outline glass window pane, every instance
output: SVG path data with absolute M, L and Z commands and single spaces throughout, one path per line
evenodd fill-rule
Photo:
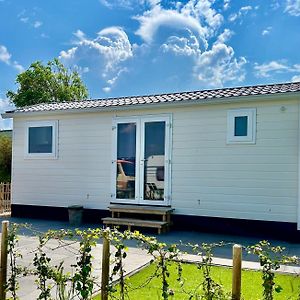
M 146 122 L 145 125 L 145 151 L 144 156 L 145 160 L 144 169 L 144 200 L 164 200 L 164 184 L 165 172 L 164 168 L 165 158 L 165 122 Z
M 237 116 L 239 117 L 235 117 L 234 128 L 234 136 L 247 136 L 248 134 L 248 117 L 246 116 Z
M 117 125 L 117 176 L 116 181 L 117 185 L 116 192 L 116 198 L 121 199 L 135 199 L 135 180 L 136 172 L 135 168 L 136 162 L 136 123 L 123 123 Z
M 53 127 L 51 126 L 44 126 L 42 127 L 29 127 L 28 143 L 29 145 L 28 153 L 52 153 L 52 145 Z

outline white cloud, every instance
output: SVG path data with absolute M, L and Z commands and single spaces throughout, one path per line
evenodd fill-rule
M 146 12 L 141 16 L 134 17 L 140 22 L 140 28 L 136 32 L 136 34 L 141 36 L 146 43 L 151 43 L 155 35 L 160 28 L 161 27 L 169 27 L 179 29 L 189 29 L 197 33 L 200 37 L 205 38 L 208 33 L 207 28 L 203 27 L 199 21 L 196 17 L 189 14 L 187 10 L 183 11 L 179 11 L 171 9 L 163 9 L 160 5 L 156 5 L 152 10 Z
M 132 8 L 140 5 L 139 15 L 132 17 L 140 23 L 135 35 L 141 36 L 142 42 L 131 45 L 124 30 L 118 27 L 110 27 L 99 32 L 96 38 L 92 39 L 88 37 L 80 30 L 74 33 L 76 40 L 71 48 L 60 53 L 60 58 L 70 63 L 88 67 L 91 73 L 97 69 L 103 84 L 100 86 L 103 92 L 110 93 L 120 78 L 124 78 L 123 73 L 136 78 L 149 67 L 149 77 L 156 73 L 156 68 L 164 68 L 158 77 L 171 82 L 175 80 L 179 82 L 183 79 L 194 83 L 198 86 L 208 87 L 223 86 L 225 82 L 236 81 L 243 81 L 245 77 L 245 65 L 248 61 L 243 57 L 236 57 L 234 49 L 227 44 L 234 32 L 227 28 L 220 32 L 224 22 L 224 18 L 214 6 L 215 0 L 160 1 L 156 0 L 115 0 L 111 1 L 105 0 L 99 0 L 103 4 L 111 8 L 120 7 Z M 241 14 L 245 14 L 253 8 L 249 6 L 245 6 L 240 9 Z M 174 74 L 181 64 L 184 69 L 184 74 Z M 224 10 L 229 8 L 230 0 L 223 0 Z M 174 62 L 174 55 L 179 66 L 169 65 Z
M 300 16 L 300 0 L 287 0 L 286 3 L 285 12 L 286 12 L 293 16 Z
M 38 28 L 42 26 L 43 23 L 40 21 L 36 21 L 33 23 L 33 26 L 34 28 Z
M 270 61 L 272 62 L 262 64 L 260 65 L 256 63 L 254 67 L 254 69 L 257 73 L 255 74 L 259 77 L 268 77 L 272 74 L 269 73 L 277 72 L 277 73 L 290 70 L 289 69 L 289 67 L 283 63 L 276 61 Z
M 29 11 L 25 9 L 22 10 L 17 16 L 20 22 L 25 23 L 23 24 L 27 24 L 30 26 L 31 26 L 36 29 L 42 26 L 43 24 L 43 22 L 39 20 L 34 20 L 32 19 L 36 19 L 36 8 L 32 9 L 34 10 Z
M 13 67 L 20 73 L 24 71 L 25 70 L 23 66 L 16 61 L 13 61 L 12 64 Z
M 297 74 L 293 77 L 297 78 L 298 74 L 297 73 L 300 73 L 300 64 L 289 65 L 285 60 L 280 60 L 282 61 L 269 61 L 271 62 L 261 64 L 255 63 L 254 68 L 256 77 L 263 77 L 265 78 L 273 76 L 274 74 L 285 73 L 295 73 Z
M 104 0 L 100 0 L 100 3 L 105 6 L 112 9 L 112 8 L 117 6 L 127 8 L 131 8 L 131 5 L 130 0 L 122 0 L 116 1 Z
M 85 39 L 85 34 L 80 30 L 78 30 L 74 33 L 73 33 L 75 37 L 77 37 L 80 41 L 81 39 L 81 41 Z
M 240 8 L 240 11 L 243 12 L 252 10 L 252 6 L 248 5 L 250 6 L 245 6 Z
M 101 89 L 106 93 L 109 93 L 111 91 L 111 87 L 107 86 Z
M 141 36 L 144 41 L 148 43 L 152 42 L 157 32 L 162 28 L 173 30 L 190 30 L 200 39 L 205 46 L 207 38 L 214 35 L 223 22 L 223 16 L 212 7 L 214 1 L 210 0 L 189 0 L 184 4 L 180 2 L 165 8 L 159 3 L 153 4 L 152 8 L 144 12 L 142 15 L 133 17 L 140 22 L 140 26 L 136 33 L 137 35 Z
M 139 6 L 153 6 L 160 2 L 160 0 L 99 0 L 101 4 L 111 9 L 118 8 L 128 9 L 132 9 Z
M 232 30 L 226 29 L 216 38 L 216 42 L 212 44 L 211 48 L 201 52 L 199 44 L 195 36 L 191 31 L 189 37 L 177 37 L 173 36 L 167 40 L 168 43 L 163 44 L 162 48 L 164 52 L 171 52 L 177 55 L 185 55 L 193 58 L 194 64 L 193 70 L 191 70 L 194 77 L 200 85 L 207 87 L 222 87 L 226 82 L 235 81 L 242 82 L 245 78 L 245 73 L 244 66 L 247 62 L 244 57 L 236 58 L 233 48 L 225 44 L 233 34 Z
M 21 17 L 20 20 L 21 22 L 26 23 L 30 20 L 29 19 L 28 17 Z
M 271 8 L 274 10 L 276 10 L 280 8 L 280 4 L 277 0 L 273 0 L 273 2 L 271 4 Z
M 230 15 L 228 19 L 230 22 L 234 22 L 238 17 L 238 14 L 236 13 L 234 13 Z
M 228 19 L 231 22 L 233 22 L 240 18 L 241 18 L 248 14 L 249 11 L 253 10 L 253 7 L 249 5 L 250 6 L 245 6 L 240 8 L 238 12 L 236 13 L 231 14 Z M 260 8 L 258 7 L 258 6 L 254 8 L 256 9 Z
M 161 28 L 168 29 L 171 33 L 162 43 L 160 48 L 163 53 L 169 53 L 178 56 L 184 56 L 189 57 L 189 63 L 193 62 L 191 73 L 202 86 L 208 86 L 212 87 L 219 86 L 223 86 L 225 82 L 234 81 L 243 81 L 245 77 L 245 73 L 244 66 L 247 62 L 244 57 L 236 58 L 235 56 L 234 49 L 226 44 L 234 33 L 230 30 L 226 28 L 221 34 L 217 35 L 218 30 L 221 26 L 224 20 L 223 16 L 216 12 L 212 6 L 215 1 L 201 0 L 203 1 L 191 0 L 185 4 L 177 3 L 176 7 L 165 9 L 161 5 L 157 5 L 140 16 L 135 18 L 140 22 L 140 27 L 136 33 L 142 37 L 145 42 L 151 46 L 153 41 L 157 42 L 158 32 Z M 245 14 L 253 8 L 249 6 L 241 7 L 241 14 Z M 224 4 L 229 5 L 229 1 L 225 1 Z
M 212 5 L 214 1 L 208 0 L 202 0 L 200 1 L 189 1 L 183 9 L 182 11 L 184 12 L 186 11 L 190 14 L 196 16 L 200 21 L 205 20 L 205 21 L 210 28 L 214 30 L 218 28 L 219 28 L 223 21 L 223 16 L 216 11 L 216 10 L 212 8 Z
M 233 48 L 223 43 L 218 43 L 213 44 L 212 49 L 203 53 L 199 58 L 197 64 L 195 68 L 195 72 L 199 81 L 203 83 L 207 86 L 214 87 L 219 87 L 223 86 L 225 82 L 236 81 L 242 82 L 245 78 L 245 71 L 243 67 L 247 62 L 245 57 L 235 58 Z
M 0 112 L 2 113 L 9 110 L 13 109 L 14 106 L 10 103 L 9 99 L 5 98 L 6 99 L 1 99 L 0 97 Z
M 0 62 L 2 62 L 8 65 L 13 67 L 19 72 L 23 72 L 24 70 L 23 66 L 18 63 L 17 61 L 13 61 L 11 60 L 12 56 L 9 52 L 7 48 L 5 46 L 1 45 L 0 46 Z
M 273 27 L 269 26 L 263 30 L 261 34 L 263 35 L 261 36 L 269 35 L 272 29 L 272 28 Z
M 82 73 L 88 73 L 89 72 L 89 68 L 87 67 L 83 67 L 82 69 Z
M 96 72 L 106 85 L 113 86 L 121 74 L 127 70 L 123 63 L 133 57 L 132 47 L 127 35 L 121 27 L 109 27 L 98 32 L 96 38 L 92 39 L 87 37 L 82 31 L 77 30 L 74 34 L 77 39 L 74 43 L 75 46 L 66 51 L 61 51 L 60 58 L 64 63 L 71 65 L 79 65 L 83 73 L 92 70 Z
M 295 72 L 299 72 L 300 74 L 300 64 L 294 64 L 292 68 Z
M 196 56 L 197 55 L 201 53 L 200 48 L 199 42 L 197 38 L 192 32 L 188 30 L 186 38 L 185 36 L 177 37 L 179 36 L 170 36 L 166 41 L 161 47 L 162 51 L 165 52 L 172 52 L 176 55 Z
M 6 47 L 2 45 L 0 45 L 0 61 L 1 61 L 9 65 L 10 64 L 11 56 L 11 55 L 8 51 Z
M 10 129 L 12 128 L 12 120 L 10 119 L 2 119 L 1 114 L 1 113 L 5 113 L 3 112 L 8 111 L 14 109 L 14 107 L 10 102 L 8 99 L 1 99 L 0 97 L 0 128 L 1 130 Z
M 217 38 L 217 42 L 220 43 L 224 43 L 228 41 L 232 36 L 234 33 L 234 32 L 226 28 L 227 29 L 224 29 L 223 33 L 220 34 Z
M 224 10 L 228 10 L 230 6 L 230 0 L 224 0 L 224 2 L 223 6 Z
M 47 34 L 43 33 L 42 32 L 40 36 L 43 38 L 48 39 L 49 37 Z
M 291 81 L 294 82 L 300 82 L 300 74 L 298 75 L 296 75 L 292 77 Z

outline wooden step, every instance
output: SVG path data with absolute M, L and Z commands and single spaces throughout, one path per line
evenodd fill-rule
M 128 218 L 121 218 L 105 217 L 107 218 L 102 218 L 103 223 L 107 225 L 124 225 L 128 226 L 128 229 L 131 230 L 131 226 L 142 227 L 144 227 L 157 228 L 160 235 L 161 231 L 161 230 L 168 226 L 168 222 L 161 221 L 147 220 L 136 219 Z
M 172 213 L 170 212 L 174 211 L 174 208 L 168 207 L 148 206 L 128 205 L 111 205 L 108 207 L 111 212 L 123 212 L 128 213 L 147 214 L 152 214 L 163 215 L 167 213 Z

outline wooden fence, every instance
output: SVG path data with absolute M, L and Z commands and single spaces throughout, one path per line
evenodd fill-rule
M 0 181 L 0 215 L 6 214 L 4 215 L 10 214 L 11 210 L 11 184 L 9 183 L 1 183 Z

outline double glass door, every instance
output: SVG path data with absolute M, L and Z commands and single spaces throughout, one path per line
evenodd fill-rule
M 115 134 L 114 133 L 115 148 L 113 160 L 113 176 L 114 180 L 112 188 L 113 190 L 112 195 L 113 201 L 121 203 L 164 205 L 168 205 L 170 200 L 169 178 L 170 174 L 170 116 L 149 116 L 147 117 L 123 118 L 116 119 L 113 127 Z

